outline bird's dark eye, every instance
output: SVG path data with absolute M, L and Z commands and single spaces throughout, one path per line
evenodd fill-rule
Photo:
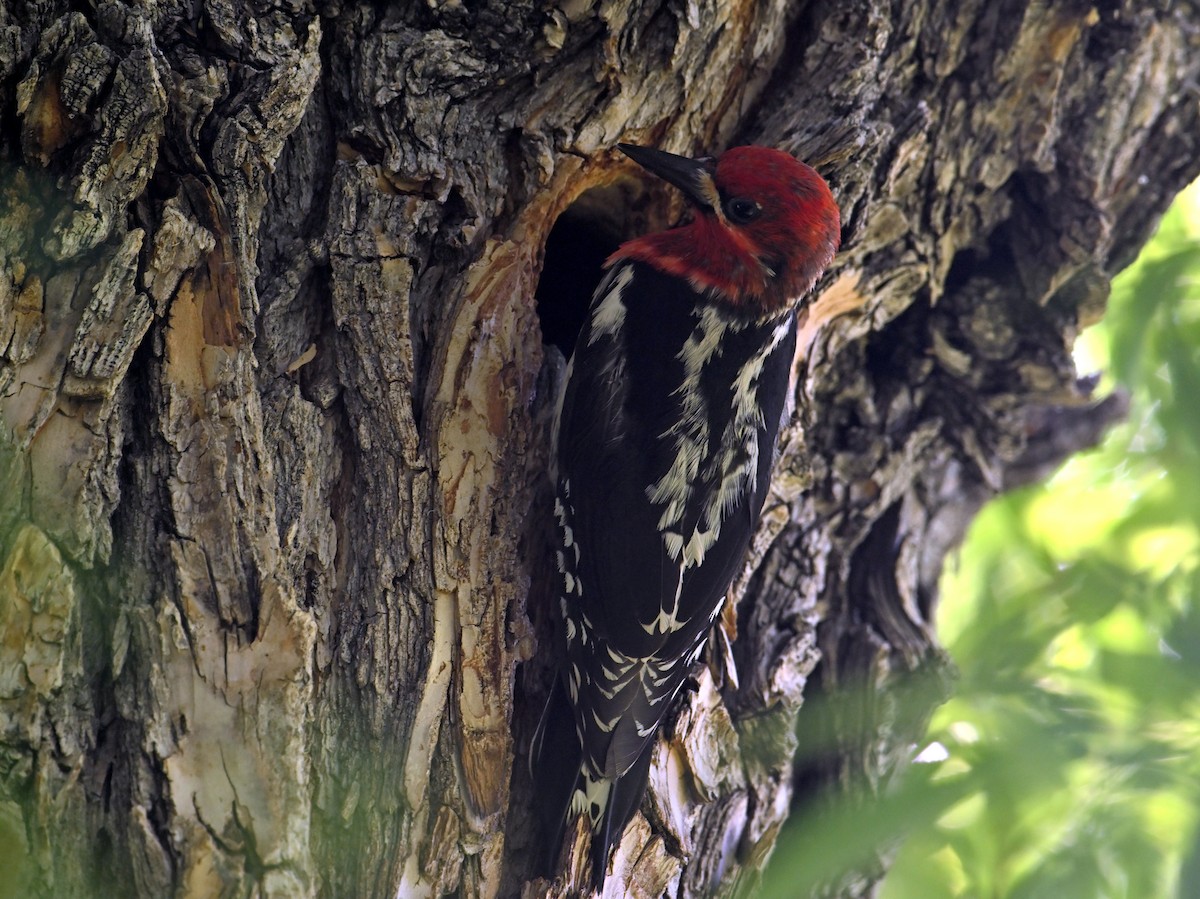
M 751 199 L 738 197 L 728 201 L 725 206 L 726 217 L 735 224 L 745 224 L 757 218 L 761 213 L 761 207 Z

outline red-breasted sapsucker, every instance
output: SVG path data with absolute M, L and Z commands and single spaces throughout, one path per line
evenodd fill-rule
M 702 650 L 751 539 L 766 494 L 797 340 L 797 310 L 833 257 L 840 240 L 839 210 L 826 183 L 813 169 L 775 148 L 738 147 L 715 158 L 690 159 L 642 147 L 619 145 L 637 163 L 683 191 L 694 210 L 689 223 L 627 242 L 610 257 L 573 352 L 558 421 L 556 495 L 561 624 L 565 664 L 538 728 L 530 755 L 554 852 L 568 823 L 585 814 L 591 827 L 593 884 L 603 886 L 611 846 L 617 841 L 644 794 L 654 739 Z

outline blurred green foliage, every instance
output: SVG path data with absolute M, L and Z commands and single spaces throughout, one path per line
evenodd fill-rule
M 961 672 L 954 697 L 937 711 L 916 762 L 874 806 L 792 815 L 760 893 L 765 897 L 798 897 L 838 871 L 863 865 L 902 841 L 879 899 L 1193 899 L 1200 896 L 1200 462 L 1200 185 L 1198 181 L 1176 201 L 1136 263 L 1116 278 L 1106 318 L 1079 338 L 1076 350 L 1080 370 L 1105 372 L 1100 394 L 1120 385 L 1131 394 L 1131 419 L 1108 435 L 1102 446 L 1067 463 L 1048 483 L 1004 496 L 985 507 L 943 579 L 938 631 Z
M 938 630 L 962 673 L 954 698 L 939 710 L 931 725 L 920 779 L 955 782 L 967 793 L 927 825 L 909 830 L 880 899 L 959 897 L 1077 899 L 1200 897 L 1197 814 L 1200 797 L 1200 424 L 1200 181 L 1177 199 L 1138 261 L 1115 280 L 1107 316 L 1080 339 L 1076 352 L 1081 370 L 1100 370 L 1131 393 L 1131 419 L 1108 435 L 1101 447 L 1072 460 L 1047 483 L 1001 498 L 984 509 L 943 581 Z

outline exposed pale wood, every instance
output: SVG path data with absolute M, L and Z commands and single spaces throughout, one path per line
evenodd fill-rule
M 610 895 L 728 895 L 752 885 L 795 796 L 873 792 L 901 767 L 949 676 L 932 633 L 938 572 L 981 502 L 1095 440 L 1122 403 L 1093 400 L 1077 382 L 1068 351 L 1077 329 L 1101 315 L 1111 275 L 1132 258 L 1173 194 L 1200 169 L 1200 14 L 1194 4 L 862 3 L 725 0 L 429 3 L 96 5 L 14 2 L 0 7 L 0 421 L 0 838 L 21 842 L 20 895 L 564 896 L 571 884 L 536 880 L 526 744 L 550 677 L 549 424 L 564 360 L 542 344 L 534 300 L 551 226 L 569 206 L 626 236 L 678 216 L 679 201 L 612 150 L 621 139 L 691 154 L 745 140 L 782 146 L 815 163 L 834 185 L 845 220 L 845 248 L 813 300 L 773 497 L 723 628 L 733 643 L 716 651 L 659 751 L 648 804 L 617 848 Z M 799 726 L 829 734 L 834 749 L 797 773 L 792 766 Z M 826 892 L 867 896 L 887 866 L 883 858 Z M 912 709 L 895 697 L 914 674 L 925 692 Z M 587 868 L 582 835 L 565 853 L 577 878 Z

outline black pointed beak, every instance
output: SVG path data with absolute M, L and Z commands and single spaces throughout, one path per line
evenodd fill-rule
M 717 208 L 719 197 L 713 180 L 716 164 L 714 159 L 707 157 L 692 159 L 656 149 L 621 143 L 617 145 L 618 149 L 647 170 L 683 191 L 690 202 L 701 207 Z

